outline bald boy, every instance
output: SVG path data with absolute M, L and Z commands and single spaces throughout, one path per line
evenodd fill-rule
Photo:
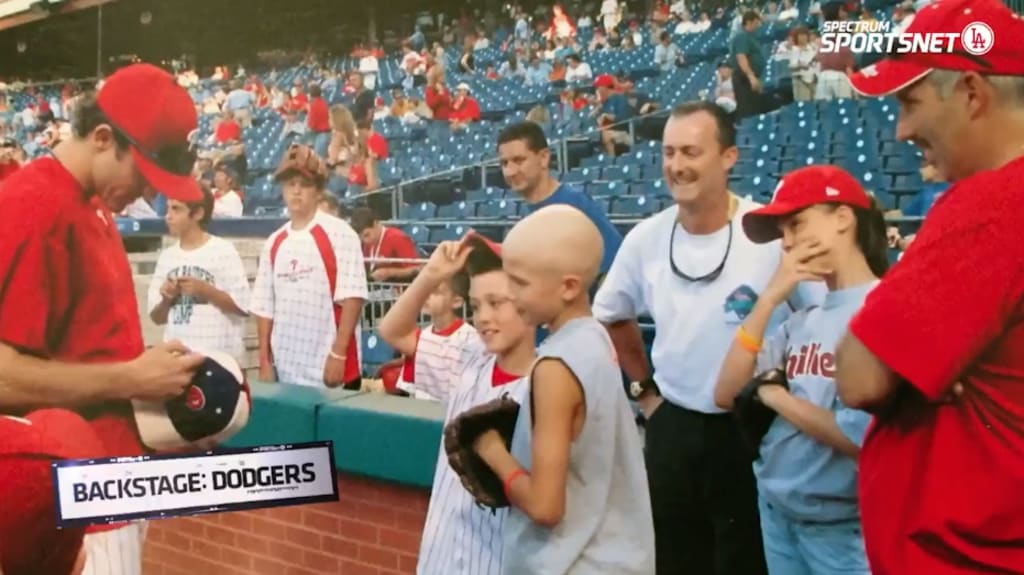
M 529 397 L 521 406 L 510 452 L 495 431 L 484 434 L 475 446 L 479 454 L 503 481 L 512 509 L 504 525 L 505 572 L 519 574 L 561 573 L 572 574 L 606 573 L 648 575 L 655 571 L 653 522 L 641 444 L 627 400 L 621 389 L 621 376 L 612 344 L 603 326 L 591 316 L 588 291 L 597 277 L 603 250 L 601 234 L 587 216 L 572 206 L 553 204 L 523 219 L 508 233 L 503 244 L 503 266 L 509 278 L 511 299 L 529 323 L 548 326 L 551 333 L 536 353 L 538 357 L 529 376 Z

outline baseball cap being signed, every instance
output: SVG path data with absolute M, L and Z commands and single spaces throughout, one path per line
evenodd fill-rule
M 798 212 L 813 205 L 831 203 L 848 205 L 868 209 L 872 204 L 871 199 L 858 181 L 851 174 L 840 168 L 828 165 L 812 165 L 789 172 L 781 180 L 770 203 L 744 215 L 742 222 L 744 230 L 749 239 L 755 243 L 766 243 L 781 238 L 781 232 L 778 226 L 779 218 Z
M 1024 76 L 1024 19 L 998 0 L 935 0 L 918 11 L 910 25 L 903 33 L 912 36 L 920 34 L 955 34 L 952 51 L 943 53 L 917 51 L 892 55 L 851 75 L 849 80 L 856 91 L 866 96 L 884 96 L 908 87 L 937 69 L 993 75 Z
M 191 175 L 195 157 L 189 145 L 188 135 L 197 128 L 197 113 L 192 99 L 171 74 L 151 64 L 134 64 L 122 68 L 107 78 L 97 95 L 97 104 L 113 128 L 130 143 L 131 151 L 136 166 L 148 185 L 172 199 L 187 202 L 199 201 L 203 198 L 197 182 Z

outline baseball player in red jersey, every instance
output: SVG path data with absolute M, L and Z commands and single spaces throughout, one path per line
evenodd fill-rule
M 84 97 L 75 112 L 72 138 L 58 145 L 51 156 L 31 162 L 0 185 L 0 413 L 17 415 L 45 407 L 72 407 L 88 421 L 104 446 L 105 456 L 130 456 L 144 453 L 133 420 L 129 399 L 162 400 L 181 395 L 203 358 L 172 341 L 145 351 L 131 270 L 113 216 L 138 197 L 147 184 L 174 199 L 191 202 L 202 198 L 197 184 L 190 176 L 192 161 L 185 136 L 198 125 L 193 102 L 171 75 L 154 66 L 141 64 L 125 67 L 108 78 L 96 96 Z M 85 575 L 135 575 L 141 572 L 142 523 L 93 528 L 84 540 L 88 556 Z
M 875 414 L 859 458 L 859 496 L 868 559 L 873 575 L 915 575 L 1024 574 L 1024 251 L 1019 216 L 1024 197 L 1024 20 L 997 0 L 943 0 L 921 8 L 905 34 L 954 37 L 951 53 L 907 53 L 867 68 L 850 78 L 855 89 L 870 96 L 894 94 L 900 106 L 896 137 L 916 144 L 952 185 L 932 207 L 914 242 L 866 300 L 837 349 L 836 383 L 843 403 Z

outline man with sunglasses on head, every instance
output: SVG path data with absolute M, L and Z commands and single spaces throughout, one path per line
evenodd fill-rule
M 732 194 L 727 187 L 729 172 L 738 159 L 733 118 L 713 102 L 694 102 L 673 109 L 663 134 L 663 177 L 676 204 L 637 224 L 626 236 L 593 304 L 594 315 L 607 325 L 625 374 L 633 381 L 628 390 L 645 414 L 645 454 L 655 527 L 657 574 L 759 575 L 765 573 L 755 483 L 750 460 L 731 415 L 715 404 L 714 391 L 719 366 L 746 316 L 778 267 L 781 255 L 780 243 L 754 244 L 745 234 L 739 220 L 759 204 Z M 655 337 L 649 364 L 637 318 L 648 314 L 655 323 Z M 802 286 L 791 308 L 823 299 L 824 287 Z M 771 324 L 778 325 L 792 312 L 785 305 L 776 310 Z
M 202 198 L 198 184 L 191 178 L 187 136 L 197 126 L 196 110 L 187 92 L 166 71 L 142 63 L 123 68 L 108 78 L 96 96 L 83 97 L 74 113 L 73 137 L 55 147 L 51 156 L 32 161 L 0 186 L 0 414 L 18 415 L 48 407 L 72 407 L 89 422 L 103 444 L 107 456 L 139 456 L 145 451 L 138 437 L 131 408 L 131 399 L 164 400 L 181 395 L 203 359 L 175 340 L 145 350 L 132 274 L 114 216 L 139 197 L 147 185 L 177 200 L 191 202 Z M 130 523 L 92 528 L 84 540 L 88 555 L 85 575 L 139 575 L 145 525 Z

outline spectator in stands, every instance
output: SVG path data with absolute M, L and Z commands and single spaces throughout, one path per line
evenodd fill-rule
M 920 170 L 920 174 L 924 184 L 921 190 L 911 198 L 902 209 L 892 211 L 888 215 L 899 217 L 905 216 L 918 217 L 925 217 L 927 213 L 949 187 L 949 183 L 944 181 L 934 166 L 928 160 L 923 158 Z M 916 238 L 916 234 L 910 234 L 906 236 L 902 236 L 898 227 L 893 226 L 888 229 L 890 246 L 905 251 Z
M 624 147 L 628 149 L 633 146 L 633 140 L 626 122 L 633 117 L 634 112 L 625 95 L 613 92 L 616 84 L 614 77 L 608 74 L 603 74 L 595 80 L 594 85 L 597 97 L 597 104 L 592 115 L 596 115 L 598 125 L 600 129 L 602 145 L 608 155 L 614 157 L 620 148 Z
M 213 180 L 214 186 L 213 195 L 214 203 L 211 208 L 210 217 L 215 218 L 237 218 L 243 216 L 243 197 L 241 187 L 242 183 L 237 172 L 231 166 L 221 164 L 216 167 Z
M 239 80 L 232 80 L 230 83 L 230 89 L 225 98 L 222 109 L 226 111 L 231 111 L 235 120 L 239 124 L 242 129 L 247 128 L 251 125 L 253 108 L 255 107 L 255 101 L 252 93 L 243 88 L 243 83 Z
M 370 279 L 376 282 L 409 282 L 419 271 L 421 265 L 417 261 L 421 256 L 414 241 L 400 228 L 384 225 L 372 208 L 364 207 L 353 210 L 350 221 L 352 227 L 361 239 L 363 256 L 367 266 L 367 272 Z M 379 260 L 411 260 L 399 262 Z
M 1024 255 L 1020 222 L 1021 181 L 1024 177 L 1024 64 L 1021 54 L 1024 21 L 998 0 L 941 0 L 921 9 L 912 26 L 915 34 L 942 34 L 983 24 L 989 28 L 984 56 L 964 57 L 976 32 L 955 43 L 954 53 L 938 56 L 915 52 L 887 59 L 850 77 L 858 93 L 870 97 L 894 96 L 899 104 L 895 138 L 916 144 L 952 187 L 930 211 L 913 244 L 869 296 L 837 347 L 835 378 L 843 404 L 876 414 L 859 459 L 862 527 L 873 573 L 954 573 L 1019 571 L 1024 562 L 1024 523 L 1011 518 L 1024 516 L 1019 476 L 1024 460 L 1024 435 L 1019 414 L 1024 413 L 1024 287 L 1020 270 Z
M 568 83 L 588 83 L 593 77 L 593 73 L 589 64 L 585 63 L 578 54 L 571 54 L 566 59 L 568 64 L 564 79 Z
M 513 54 L 509 56 L 499 69 L 498 73 L 501 78 L 522 81 L 526 79 L 526 69 L 520 62 L 518 56 Z
M 673 110 L 664 129 L 662 154 L 665 185 L 676 203 L 631 229 L 594 300 L 594 315 L 607 325 L 622 367 L 632 383 L 628 389 L 646 417 L 646 459 L 655 525 L 657 573 L 765 574 L 756 489 L 750 460 L 742 448 L 733 419 L 714 404 L 713 392 L 720 365 L 735 332 L 774 273 L 780 257 L 780 243 L 754 244 L 739 227 L 738 219 L 758 205 L 729 193 L 728 173 L 738 158 L 733 117 L 713 103 L 702 101 L 680 105 Z M 647 312 L 656 326 L 650 367 L 636 317 Z M 822 288 L 800 289 L 795 308 L 820 301 Z M 788 316 L 788 306 L 779 306 L 772 328 Z
M 663 73 L 667 73 L 684 64 L 684 58 L 680 49 L 672 41 L 671 34 L 667 31 L 660 33 L 659 44 L 655 47 L 654 54 L 654 65 Z
M 148 288 L 147 306 L 149 318 L 158 326 L 164 326 L 164 341 L 178 340 L 193 349 L 226 353 L 244 363 L 245 348 L 244 344 L 246 311 L 251 297 L 248 279 L 241 257 L 232 242 L 213 235 L 207 231 L 214 209 L 214 196 L 210 189 L 203 187 L 203 200 L 187 203 L 169 199 L 166 220 L 168 232 L 177 242 L 161 251 Z
M 600 17 L 606 33 L 610 34 L 617 29 L 622 19 L 623 8 L 620 4 L 618 0 L 603 0 L 600 9 Z
M 350 109 L 354 119 L 358 122 L 363 119 L 372 120 L 373 113 L 375 106 L 376 95 L 374 91 L 366 88 L 363 83 L 363 75 L 357 71 L 349 73 L 349 83 L 355 89 L 351 99 Z
M 719 65 L 716 76 L 715 103 L 727 111 L 732 113 L 736 108 L 736 99 L 733 84 L 732 75 L 733 71 L 728 62 L 723 61 Z
M 817 73 L 817 58 L 818 48 L 811 44 L 809 31 L 804 26 L 798 26 L 791 31 L 792 45 L 787 55 L 793 83 L 793 101 L 807 101 L 814 98 Z
M 563 61 L 555 59 L 553 62 L 548 78 L 551 83 L 560 82 L 565 82 L 567 73 L 567 69 Z
M 465 83 L 460 83 L 457 87 L 449 118 L 452 130 L 463 130 L 470 124 L 479 121 L 481 116 L 480 108 L 478 103 L 470 94 L 471 91 L 469 85 Z
M 347 219 L 343 213 L 342 208 L 337 196 L 331 193 L 325 193 L 322 198 L 319 205 L 319 209 L 326 214 L 343 219 Z
M 262 381 L 356 389 L 361 388 L 361 368 L 359 352 L 359 322 L 367 292 L 366 275 L 358 236 L 346 222 L 320 212 L 319 206 L 325 192 L 328 168 L 309 146 L 293 145 L 286 153 L 275 174 L 275 180 L 281 184 L 290 221 L 269 236 L 261 253 L 249 311 L 257 318 L 259 345 L 259 376 Z
M 576 207 L 588 216 L 600 231 L 604 242 L 604 253 L 600 270 L 602 274 L 608 270 L 619 248 L 621 236 L 604 211 L 592 198 L 570 185 L 559 182 L 551 172 L 551 154 L 546 137 L 540 126 L 532 122 L 520 122 L 504 128 L 498 135 L 498 152 L 503 176 L 510 189 L 525 201 L 529 214 L 548 205 L 565 204 Z
M 432 123 L 433 128 L 430 135 L 438 139 L 443 136 L 443 132 L 447 130 L 451 111 L 451 95 L 444 82 L 443 70 L 435 68 L 428 74 L 426 87 L 424 93 L 424 100 L 431 111 Z M 438 128 L 444 125 L 444 131 Z
M 310 98 L 307 116 L 307 140 L 319 157 L 326 157 L 332 138 L 332 131 L 329 108 L 327 103 L 322 96 L 320 85 L 312 84 L 309 89 Z
M 358 136 L 355 121 L 352 114 L 346 106 L 340 104 L 330 107 L 330 119 L 331 139 L 325 159 L 328 166 L 344 165 L 348 166 L 358 146 Z
M 555 4 L 552 8 L 553 15 L 550 28 L 548 32 L 548 37 L 553 38 L 570 38 L 576 36 L 576 28 L 572 21 L 561 5 Z
M 376 46 L 371 44 L 370 49 L 365 52 L 359 60 L 358 69 L 363 78 L 363 82 L 367 89 L 371 90 L 375 90 L 379 71 L 379 62 L 375 52 Z
M 742 28 L 731 41 L 730 58 L 733 71 L 733 87 L 737 104 L 735 112 L 737 119 L 759 114 L 765 110 L 762 82 L 766 64 L 766 57 L 761 43 L 756 34 L 762 20 L 757 12 L 749 11 L 742 15 Z
M 799 16 L 799 11 L 794 5 L 792 0 L 783 0 L 782 9 L 778 14 L 777 20 L 780 22 L 785 22 L 791 20 L 796 20 Z
M 527 68 L 525 78 L 525 85 L 530 86 L 546 86 L 549 82 L 550 67 L 535 53 L 530 58 L 529 66 Z
M 7 138 L 0 141 L 0 182 L 2 182 L 8 177 L 19 169 L 24 161 L 24 154 L 21 148 L 13 138 Z
M 475 63 L 475 57 L 471 47 L 465 47 L 459 60 L 458 71 L 463 74 L 472 74 L 476 72 Z
M 415 82 L 415 77 L 423 74 L 425 70 L 424 61 L 421 55 L 416 51 L 412 47 L 409 43 L 402 44 L 402 58 L 400 64 L 401 69 L 404 74 L 402 84 L 405 89 L 412 89 Z
M 306 123 L 299 118 L 297 112 L 293 110 L 286 110 L 284 117 L 284 123 L 281 134 L 281 140 L 287 140 L 297 138 L 304 138 L 307 128 Z
M 161 217 L 155 208 L 158 192 L 148 186 L 143 190 L 142 194 L 126 207 L 119 215 L 125 217 L 136 219 L 155 219 Z
M 219 145 L 227 145 L 240 142 L 241 138 L 242 129 L 234 117 L 234 113 L 229 110 L 225 110 L 222 114 L 222 119 L 218 122 L 213 134 L 213 142 Z
M 853 71 L 856 64 L 854 55 L 849 46 L 841 46 L 838 50 L 827 52 L 819 50 L 817 57 L 819 68 L 815 99 L 820 100 L 830 100 L 838 98 L 848 99 L 853 97 L 853 91 L 847 76 Z M 843 21 L 847 20 L 848 14 L 843 2 L 833 2 L 822 6 L 822 15 L 825 22 Z

